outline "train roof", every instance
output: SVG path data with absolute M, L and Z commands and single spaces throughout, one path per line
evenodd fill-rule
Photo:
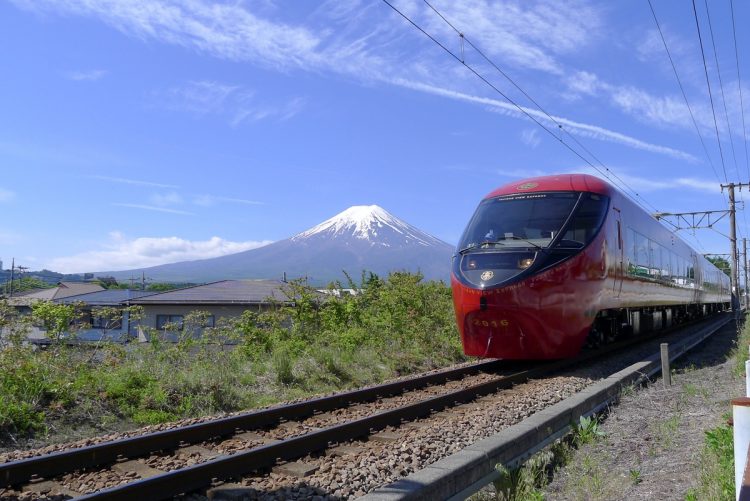
M 607 182 L 594 176 L 585 174 L 561 174 L 557 175 L 544 176 L 515 181 L 500 187 L 488 194 L 485 198 L 491 198 L 502 195 L 506 195 L 533 192 L 566 191 L 581 191 L 595 193 L 610 196 L 615 189 Z

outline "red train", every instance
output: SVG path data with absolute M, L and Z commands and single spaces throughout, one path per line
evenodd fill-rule
M 474 356 L 510 359 L 556 359 L 576 356 L 585 344 L 596 345 L 624 336 L 667 327 L 683 320 L 728 308 L 730 304 L 730 282 L 726 275 L 620 192 L 604 181 L 593 176 L 578 174 L 567 174 L 529 179 L 502 186 L 484 197 L 466 228 L 453 259 L 451 281 L 455 311 L 465 353 Z

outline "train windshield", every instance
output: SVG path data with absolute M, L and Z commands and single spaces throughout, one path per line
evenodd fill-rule
M 593 238 L 602 222 L 606 211 L 606 197 L 588 193 L 570 192 L 553 192 L 549 193 L 531 193 L 497 197 L 483 201 L 478 208 L 464 234 L 458 248 L 462 253 L 475 249 L 516 250 L 524 248 L 542 249 L 550 246 L 554 241 L 557 247 L 574 248 L 582 248 Z M 576 213 L 562 236 L 558 237 L 580 197 L 583 197 Z

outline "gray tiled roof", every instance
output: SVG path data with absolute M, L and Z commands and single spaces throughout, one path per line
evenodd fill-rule
M 81 282 L 60 282 L 59 286 L 52 288 L 44 289 L 21 296 L 27 302 L 32 302 L 35 300 L 52 300 L 61 299 L 67 297 L 105 290 L 104 288 L 97 284 Z
M 101 306 L 110 305 L 117 305 L 126 301 L 146 296 L 156 294 L 152 291 L 146 291 L 122 289 L 111 289 L 77 295 L 55 300 L 55 302 L 62 303 L 68 303 L 83 302 L 90 305 L 97 305 Z
M 273 298 L 278 301 L 287 301 L 287 297 L 283 291 L 284 283 L 279 281 L 265 280 L 225 280 L 151 295 L 130 301 L 133 304 L 255 304 L 268 302 L 269 298 Z

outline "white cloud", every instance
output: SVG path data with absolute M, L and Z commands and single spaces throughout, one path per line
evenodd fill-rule
M 461 31 L 465 32 L 470 39 L 474 38 L 469 33 L 476 33 L 474 41 L 482 51 L 504 63 L 523 68 L 539 70 L 560 75 L 565 71 L 556 56 L 581 50 L 597 37 L 602 21 L 598 10 L 585 1 L 561 2 L 550 0 L 535 2 L 513 1 L 495 2 L 484 0 L 465 0 L 460 2 L 446 1 L 435 1 L 436 8 Z M 458 45 L 458 38 L 455 32 L 425 6 L 423 15 L 430 30 L 441 34 L 441 39 L 451 41 Z M 471 59 L 478 61 L 478 56 L 470 54 Z M 481 43 L 478 42 L 481 33 Z
M 663 126 L 665 125 L 678 126 L 684 128 L 694 128 L 687 108 L 683 99 L 672 96 L 654 96 L 643 90 L 631 87 L 612 88 L 611 96 L 613 103 L 627 113 L 639 119 Z M 696 119 L 699 123 L 703 113 L 696 113 Z
M 214 81 L 191 81 L 184 85 L 170 88 L 166 92 L 163 99 L 163 103 L 167 108 L 179 111 L 186 111 L 199 114 L 216 113 L 223 111 L 225 104 L 230 96 L 237 93 L 240 88 L 239 86 L 229 85 Z
M 717 181 L 709 181 L 700 179 L 690 178 L 679 178 L 674 181 L 678 185 L 683 186 L 708 193 L 712 193 L 716 194 L 721 192 L 720 183 Z
M 236 126 L 244 122 L 274 119 L 281 121 L 288 120 L 300 112 L 304 107 L 306 100 L 297 96 L 284 102 L 277 104 L 256 97 L 255 92 L 243 86 L 227 84 L 215 81 L 191 81 L 184 85 L 173 87 L 157 97 L 162 105 L 170 110 L 189 112 L 201 115 L 210 114 L 227 116 L 230 124 Z
M 582 136 L 616 143 L 637 149 L 665 155 L 675 158 L 695 162 L 699 161 L 696 157 L 686 152 L 672 148 L 643 141 L 630 136 L 601 127 L 574 121 L 560 117 L 552 115 L 556 122 L 566 127 L 568 132 Z M 417 82 L 400 79 L 392 82 L 405 87 L 454 99 L 486 105 L 490 110 L 498 112 L 517 118 L 527 119 L 526 115 L 513 105 L 499 100 L 471 95 L 448 89 L 440 88 Z M 522 107 L 525 112 L 539 121 L 548 125 L 554 125 L 544 113 L 533 109 Z
M 95 81 L 100 79 L 106 75 L 108 71 L 99 69 L 93 69 L 95 70 L 75 71 L 70 71 L 65 73 L 64 76 L 70 80 L 79 81 Z
M 683 177 L 668 181 L 658 180 L 630 174 L 627 169 L 617 168 L 618 177 L 630 188 L 639 193 L 646 193 L 665 190 L 674 190 L 676 185 L 689 189 L 706 193 L 719 194 L 721 191 L 719 182 L 699 178 Z M 552 175 L 559 173 L 559 170 L 527 169 L 501 169 L 496 172 L 501 176 L 519 179 Z M 605 177 L 597 170 L 589 166 L 582 166 L 565 171 L 570 174 L 589 174 L 601 178 Z M 622 185 L 615 179 L 609 182 L 622 191 Z
M 147 181 L 107 176 L 93 175 L 88 178 L 101 180 L 123 184 L 127 184 L 141 186 L 145 186 L 163 188 L 170 188 L 175 189 L 180 187 L 176 185 Z
M 277 106 L 265 104 L 254 107 L 249 103 L 237 111 L 231 123 L 234 127 L 245 121 L 256 121 L 268 118 L 274 118 L 280 121 L 288 120 L 298 114 L 304 107 L 306 101 L 302 98 L 293 98 L 287 102 Z
M 173 205 L 180 205 L 183 201 L 182 197 L 176 192 L 172 191 L 173 192 L 161 193 L 155 193 L 150 196 L 151 203 L 157 206 L 162 207 Z
M 0 187 L 0 203 L 12 201 L 15 197 L 15 193 L 9 190 L 4 189 Z
M 596 74 L 584 71 L 577 71 L 572 76 L 568 77 L 566 82 L 568 89 L 576 95 L 584 94 L 590 96 L 595 95 L 601 87 L 601 84 Z
M 538 129 L 532 129 L 524 129 L 521 134 L 521 138 L 522 142 L 532 148 L 536 148 L 541 142 L 541 138 L 539 137 L 539 133 Z
M 166 208 L 167 207 L 152 206 L 143 204 L 121 203 L 112 203 L 113 206 L 118 206 L 120 207 L 133 208 L 166 213 L 182 215 L 194 215 L 193 213 L 181 210 Z
M 296 67 L 306 67 L 320 58 L 316 50 L 320 42 L 319 38 L 307 28 L 268 21 L 253 14 L 240 3 L 218 4 L 195 0 L 188 1 L 168 0 L 15 0 L 16 4 L 29 10 L 40 11 L 54 11 L 64 14 L 73 14 L 97 18 L 120 31 L 143 40 L 152 39 L 197 50 L 220 58 L 238 61 L 253 61 L 259 64 L 281 68 Z
M 133 37 L 184 47 L 225 60 L 248 62 L 282 71 L 300 70 L 340 74 L 364 82 L 381 82 L 399 85 L 423 92 L 477 102 L 470 94 L 443 90 L 449 85 L 468 89 L 477 87 L 476 80 L 442 53 L 390 10 L 351 0 L 327 13 L 318 9 L 306 25 L 284 23 L 263 18 L 249 9 L 270 11 L 248 2 L 212 4 L 202 0 L 179 1 L 172 0 L 13 0 L 16 4 L 28 10 L 93 17 Z M 683 124 L 677 101 L 670 97 L 653 99 L 643 104 L 635 103 L 639 90 L 608 86 L 591 72 L 567 70 L 562 60 L 595 42 L 602 35 L 603 17 L 601 7 L 586 0 L 525 2 L 520 0 L 468 0 L 459 2 L 435 1 L 438 9 L 461 30 L 476 36 L 475 43 L 502 66 L 546 72 L 563 79 L 563 88 L 581 94 L 593 93 L 602 88 L 611 90 L 611 103 L 635 117 L 656 123 Z M 299 112 L 305 101 L 298 98 L 280 104 L 256 103 L 250 90 L 213 81 L 195 81 L 167 93 L 167 105 L 204 113 L 232 113 L 228 119 L 232 124 L 272 117 L 283 120 Z M 579 135 L 686 160 L 696 160 L 692 155 L 664 146 L 652 144 L 604 128 L 556 118 Z M 420 2 L 398 1 L 397 5 L 455 51 L 460 52 L 459 37 L 428 7 Z M 487 99 L 492 110 L 516 117 L 513 106 Z M 467 48 L 467 62 L 490 71 L 477 53 L 469 53 Z M 405 54 L 404 37 L 415 49 Z M 327 15 L 327 25 L 319 23 L 321 15 Z
M 232 242 L 215 236 L 203 241 L 193 241 L 175 237 L 141 237 L 130 240 L 117 231 L 109 234 L 109 242 L 100 249 L 65 257 L 53 258 L 44 267 L 66 273 L 90 271 L 120 270 L 153 266 L 175 262 L 211 258 L 253 249 L 271 243 L 271 241 L 256 241 Z

